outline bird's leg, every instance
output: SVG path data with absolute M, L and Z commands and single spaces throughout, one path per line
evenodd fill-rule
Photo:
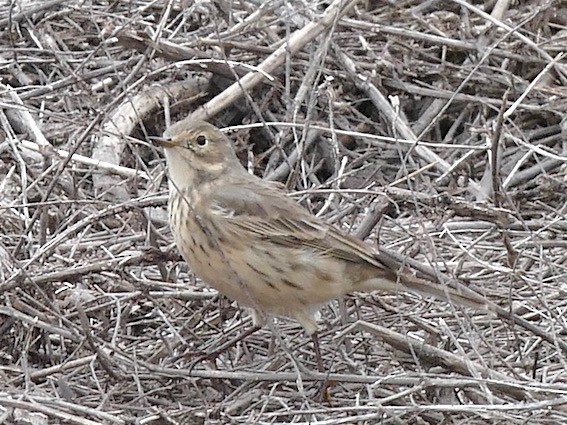
M 317 365 L 319 372 L 324 372 L 324 367 L 321 355 L 319 341 L 317 332 L 316 332 L 311 335 L 311 337 L 313 344 Z

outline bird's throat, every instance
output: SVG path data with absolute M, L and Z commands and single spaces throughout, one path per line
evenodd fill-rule
M 214 181 L 224 174 L 225 166 L 221 163 L 206 163 L 196 158 L 190 161 L 186 157 L 172 149 L 173 150 L 166 150 L 166 159 L 168 164 L 169 174 L 169 179 L 178 190 L 182 192 Z

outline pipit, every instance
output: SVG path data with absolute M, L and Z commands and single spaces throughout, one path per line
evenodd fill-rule
M 474 293 L 466 294 L 441 284 L 418 277 L 394 262 L 377 249 L 314 216 L 288 196 L 279 184 L 265 181 L 247 172 L 240 162 L 228 137 L 210 123 L 195 121 L 168 131 L 160 144 L 164 146 L 169 171 L 170 197 L 169 207 L 170 223 L 177 247 L 195 275 L 229 298 L 253 310 L 253 318 L 255 326 L 262 326 L 267 316 L 286 316 L 296 319 L 309 335 L 317 330 L 316 315 L 319 308 L 330 301 L 356 291 L 409 291 L 431 296 L 478 309 L 485 309 L 484 299 Z

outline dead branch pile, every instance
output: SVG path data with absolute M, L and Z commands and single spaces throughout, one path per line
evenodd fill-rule
M 0 5 L 1 36 L 0 191 L 0 423 L 149 424 L 156 423 L 480 423 L 564 423 L 567 419 L 567 330 L 564 318 L 567 265 L 566 161 L 567 3 L 556 1 L 347 1 L 321 2 L 295 1 L 19 1 Z M 166 214 L 167 186 L 163 154 L 147 141 L 187 115 L 204 117 L 220 127 L 240 126 L 230 133 L 244 165 L 260 176 L 285 183 L 296 198 L 315 213 L 374 244 L 378 243 L 475 289 L 534 328 L 414 295 L 358 294 L 323 308 L 320 339 L 324 371 L 318 371 L 312 343 L 296 322 L 280 319 L 210 361 L 200 358 L 251 326 L 249 315 L 196 280 L 173 248 Z

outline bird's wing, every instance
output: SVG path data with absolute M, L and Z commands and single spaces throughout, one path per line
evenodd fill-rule
M 361 241 L 324 222 L 311 214 L 293 200 L 287 197 L 284 192 L 277 187 L 265 182 L 260 183 L 256 181 L 249 185 L 235 184 L 228 184 L 220 186 L 212 195 L 210 201 L 211 210 L 215 213 L 220 214 L 234 226 L 239 229 L 255 234 L 258 238 L 269 239 L 272 243 L 290 247 L 307 247 L 323 255 L 331 256 L 355 263 L 360 262 L 369 263 L 381 268 L 385 268 L 384 264 L 376 257 L 378 253 Z
M 291 199 L 286 196 L 284 192 L 264 182 L 254 182 L 250 185 L 234 184 L 223 185 L 211 196 L 210 205 L 212 213 L 224 217 L 226 228 L 231 227 L 240 238 L 244 232 L 250 232 L 260 239 L 269 240 L 271 244 L 294 248 L 308 248 L 321 255 L 334 257 L 356 264 L 375 266 L 382 274 L 374 270 L 369 275 L 383 278 L 361 280 L 355 290 L 407 290 L 442 299 L 449 300 L 478 309 L 487 309 L 486 300 L 481 296 L 463 287 L 455 290 L 415 276 L 402 270 L 403 266 L 390 255 L 378 249 L 374 249 L 363 242 L 328 224 L 314 216 Z

